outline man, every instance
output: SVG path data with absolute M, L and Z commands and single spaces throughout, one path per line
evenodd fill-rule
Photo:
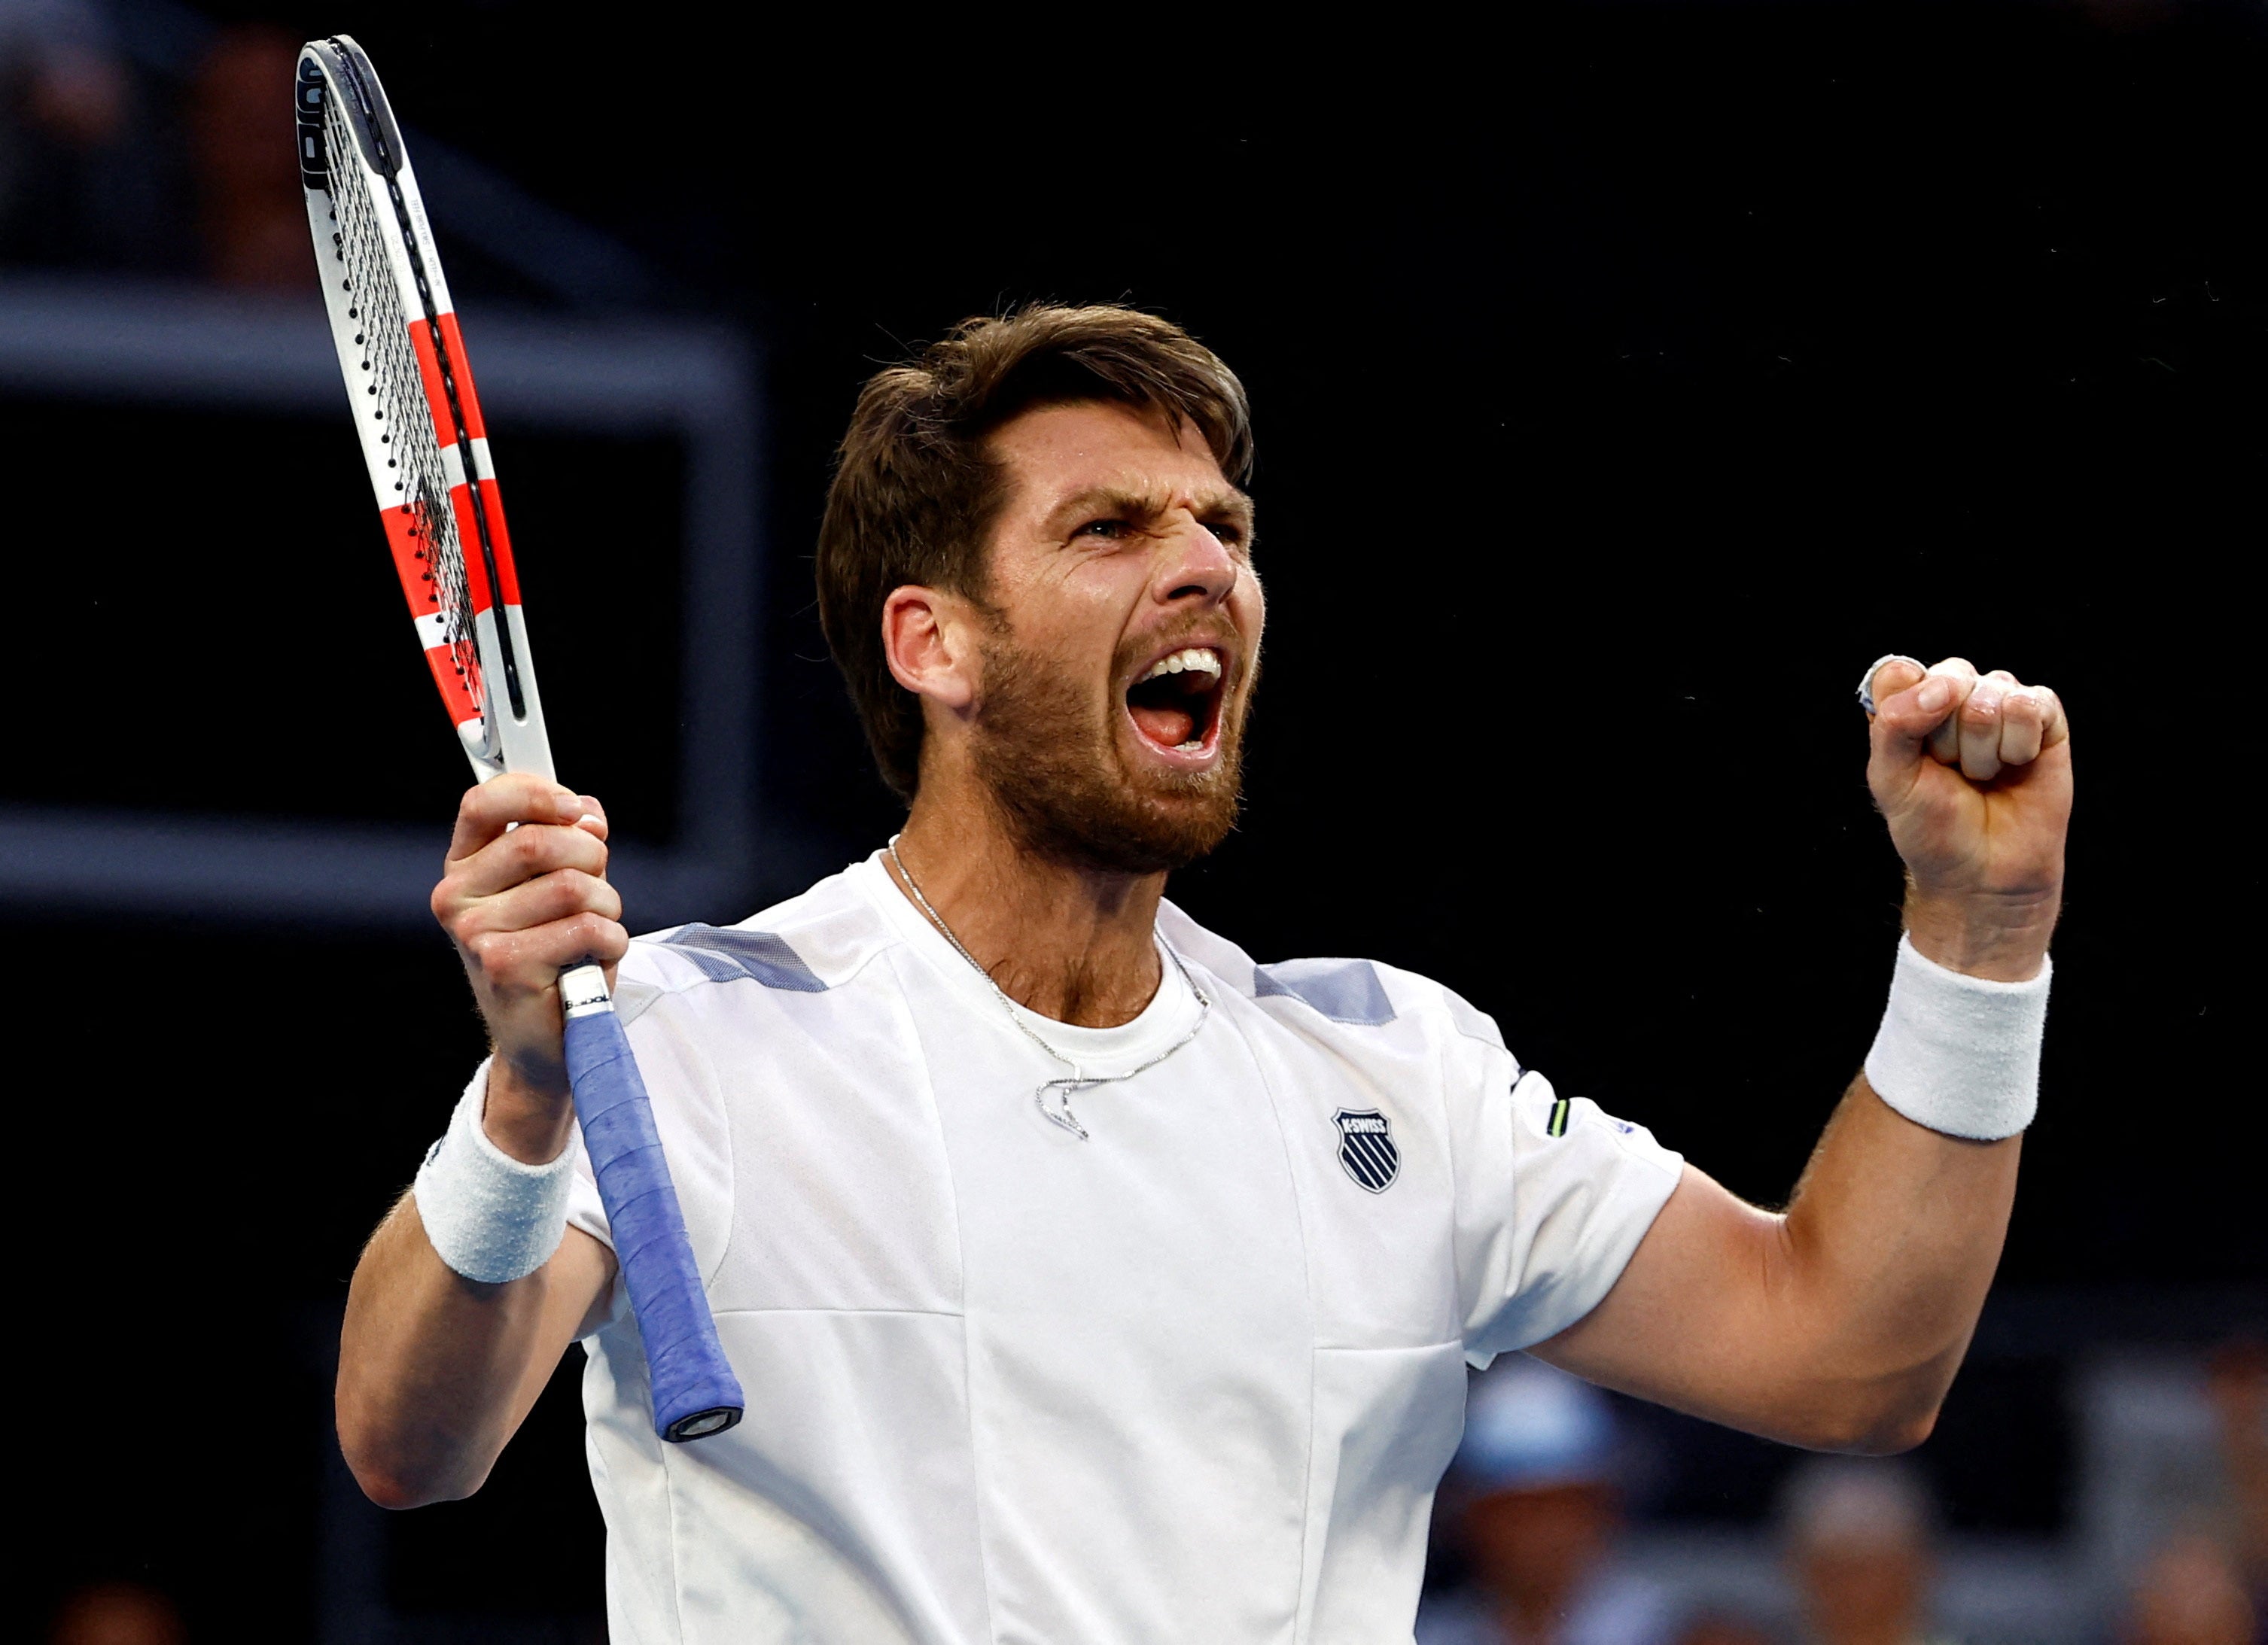
M 1926 1631 L 1926 1620 L 1933 1572 L 1933 1508 L 1922 1480 L 1904 1464 L 1823 1458 L 1806 1464 L 1792 1475 L 1781 1495 L 1780 1517 L 1787 1561 L 1809 1645 L 1951 1645 L 1947 1637 Z
M 2068 750 L 2056 700 L 2006 675 L 1889 658 L 1872 672 L 1872 783 L 1914 883 L 1890 1010 L 1786 1216 L 1768 1215 L 1515 1061 L 1488 1017 L 1426 980 L 1359 960 L 1255 963 L 1161 900 L 1166 879 L 1231 827 L 1265 611 L 1254 563 L 1248 406 L 1226 366 L 1174 326 L 1120 308 L 1044 309 L 973 323 L 865 387 L 843 447 L 817 555 L 821 614 L 885 775 L 910 806 L 893 845 L 739 928 L 626 938 L 596 800 L 517 775 L 466 795 L 433 909 L 459 945 L 495 1046 L 423 1171 L 364 1252 L 350 1296 L 337 1401 L 345 1455 L 376 1500 L 401 1507 L 474 1491 L 571 1340 L 585 1339 L 593 1476 L 609 1524 L 610 1615 L 616 1640 L 1207 1641 L 1409 1638 L 1432 1491 L 1460 1435 L 1466 1362 L 1521 1348 L 1585 1377 L 1803 1445 L 1891 1450 L 1926 1434 L 1964 1348 L 2000 1248 L 2032 1088 L 2069 799 Z M 573 1137 L 555 975 L 585 954 L 613 964 L 722 1339 L 749 1396 L 741 1427 L 687 1448 L 653 1438 L 637 1340 Z
M 2121 1645 L 2257 1645 L 2264 1637 L 2262 1619 L 2243 1583 L 2241 1565 L 2226 1542 L 2199 1525 L 2179 1528 L 2153 1551 L 2132 1577 L 2117 1638 Z
M 1470 1590 L 1440 1600 L 1420 1611 L 1418 1645 L 1668 1645 L 1675 1621 L 1668 1593 L 1617 1563 L 1616 1546 L 1620 1530 L 1616 1424 L 1609 1400 L 1594 1388 L 1526 1356 L 1515 1356 L 1474 1383 L 1453 1476 L 1464 1499 L 1452 1522 L 1453 1533 L 1472 1562 Z

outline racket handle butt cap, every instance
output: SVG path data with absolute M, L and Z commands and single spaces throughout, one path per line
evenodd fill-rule
M 722 1433 L 738 1424 L 743 1414 L 743 1406 L 734 1404 L 711 1406 L 696 1412 L 667 1423 L 661 1436 L 673 1443 L 685 1443 Z

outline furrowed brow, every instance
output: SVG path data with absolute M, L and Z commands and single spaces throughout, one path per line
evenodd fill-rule
M 1051 535 L 1068 530 L 1089 519 L 1108 516 L 1145 525 L 1169 512 L 1173 505 L 1167 493 L 1137 490 L 1117 485 L 1105 484 L 1083 488 L 1062 500 L 1048 515 L 1045 525 Z M 1232 488 L 1193 501 L 1195 517 L 1203 521 L 1226 520 L 1238 525 L 1248 538 L 1252 529 L 1253 508 L 1249 496 Z
M 1236 526 L 1248 543 L 1255 531 L 1255 509 L 1251 498 L 1241 490 L 1229 489 L 1201 503 L 1197 515 L 1204 522 L 1223 521 Z
M 1061 500 L 1047 517 L 1047 526 L 1052 535 L 1092 519 L 1104 517 L 1124 518 L 1138 523 L 1152 521 L 1166 511 L 1169 505 L 1162 493 L 1139 491 L 1118 485 L 1104 484 L 1086 488 Z

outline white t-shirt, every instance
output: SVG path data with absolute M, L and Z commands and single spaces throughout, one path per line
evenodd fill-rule
M 1167 981 L 1138 1019 L 1110 1031 L 1025 1019 L 1091 1075 L 1123 1072 L 1175 1043 L 1210 1000 L 1195 1038 L 1138 1076 L 1071 1095 L 1083 1140 L 1041 1112 L 1035 1089 L 1066 1071 L 1020 1033 L 987 985 L 900 892 L 875 856 L 733 929 L 688 927 L 634 944 L 618 989 L 722 1340 L 748 1398 L 743 1423 L 724 1436 L 670 1446 L 654 1436 L 641 1346 L 619 1281 L 585 1375 L 589 1463 L 607 1524 L 610 1635 L 620 1645 L 789 1641 L 1142 1645 L 1409 1641 L 1422 1575 L 1432 1496 L 1462 1433 L 1466 1363 L 1543 1340 L 1587 1314 L 1611 1287 L 1679 1179 L 1679 1157 L 1516 1065 L 1491 1020 L 1430 980 L 1360 959 L 1259 966 L 1167 903 L 1157 922 Z M 606 1220 L 585 1167 L 571 1220 L 605 1239 Z

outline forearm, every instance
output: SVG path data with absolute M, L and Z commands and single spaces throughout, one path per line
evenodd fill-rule
M 1907 1120 L 1883 1103 L 1860 1076 L 1845 1096 L 1822 1136 L 1786 1215 L 1771 1228 L 1764 1252 L 1766 1306 L 1777 1316 L 1763 1334 L 1783 1346 L 1778 1362 L 1800 1372 L 1788 1392 L 1792 1413 L 1801 1412 L 1809 1430 L 1803 1439 L 1840 1449 L 1897 1450 L 1925 1438 L 1965 1351 L 2001 1253 L 2014 1198 L 2021 1138 L 1980 1142 L 1944 1135 Z
M 1555 1362 L 1635 1392 L 1768 1436 L 1821 1449 L 1898 1450 L 1925 1436 L 1962 1357 L 2005 1241 L 2023 1127 L 2030 1116 L 2045 980 L 1954 978 L 1918 953 L 1899 957 L 1890 1008 L 1867 1065 L 1885 1083 L 1880 1093 L 1867 1074 L 1856 1078 L 1828 1124 L 1785 1215 L 1772 1215 L 1743 1204 L 1691 1167 L 1604 1304 L 1548 1348 Z
M 509 1283 L 490 1285 L 466 1279 L 442 1262 L 423 1229 L 413 1195 L 404 1195 L 369 1242 L 352 1277 L 342 1340 L 336 1399 L 339 1436 L 345 1458 L 368 1494 L 387 1507 L 407 1507 L 464 1496 L 477 1488 L 547 1379 L 564 1341 L 550 1342 L 560 1305 L 553 1262 Z
M 340 1437 L 348 1460 L 372 1498 L 394 1507 L 465 1495 L 476 1488 L 574 1336 L 612 1283 L 613 1255 L 602 1243 L 565 1224 L 573 1119 L 565 1096 L 526 1089 L 500 1056 L 462 1099 L 416 1181 L 370 1240 L 353 1277 L 342 1339 L 337 1400 Z
M 1838 1106 L 1778 1228 L 1775 1259 L 1800 1354 L 1830 1396 L 1848 1401 L 1873 1432 L 1912 1441 L 1926 1434 L 1964 1352 L 2005 1241 L 2021 1142 L 2035 1098 L 2048 942 L 2058 907 L 2058 885 L 2020 896 L 1936 900 L 1910 891 L 1904 918 L 1911 952 L 1900 952 L 1889 1009 L 1866 1068 Z
M 1777 1230 L 1771 1256 L 1792 1363 L 1804 1367 L 1818 1399 L 1854 1421 L 1869 1445 L 1913 1443 L 1926 1434 L 1964 1353 L 2006 1240 L 2023 1130 L 2035 1103 L 2048 942 L 2058 901 L 2053 886 L 2035 896 L 1944 903 L 1910 894 L 1905 917 L 1911 952 L 1901 951 L 1886 1019 L 1863 1071 L 1844 1096 Z

